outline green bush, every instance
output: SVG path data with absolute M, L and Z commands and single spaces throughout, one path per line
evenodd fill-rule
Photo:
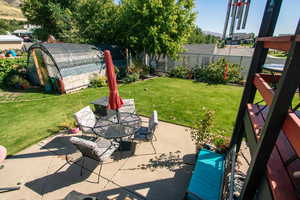
M 208 108 L 203 107 L 201 112 L 202 114 L 203 115 L 199 116 L 195 122 L 194 126 L 195 127 L 190 130 L 190 134 L 192 139 L 195 143 L 197 145 L 202 145 L 208 143 L 210 143 L 213 138 L 213 134 L 211 131 L 213 127 L 213 123 L 215 116 L 215 111 L 207 109 Z
M 194 70 L 194 76 L 196 80 L 196 81 L 209 83 L 212 84 L 222 84 L 230 82 L 231 83 L 238 83 L 242 80 L 241 75 L 241 69 L 239 65 L 231 64 L 230 64 L 223 58 L 222 58 L 217 61 L 213 63 L 206 67 L 196 68 Z M 224 77 L 225 72 L 227 63 L 228 67 L 227 78 Z
M 150 75 L 150 70 L 151 70 L 150 66 L 145 65 L 141 60 L 137 59 L 136 58 L 130 66 L 128 66 L 127 71 L 130 74 L 139 74 L 140 77 L 138 77 L 143 79 L 146 78 Z
M 239 84 L 243 80 L 241 74 L 241 66 L 236 64 L 231 64 L 230 66 L 229 64 L 228 77 L 227 81 L 231 83 L 235 83 Z
M 221 147 L 219 146 L 225 145 L 225 141 L 224 137 L 220 136 L 217 136 L 219 137 L 215 137 L 213 140 L 213 144 L 217 147 Z
M 217 48 L 224 48 L 225 46 L 225 40 L 218 40 L 217 43 Z
M 124 83 L 129 83 L 134 82 L 138 80 L 139 80 L 140 76 L 138 73 L 131 73 L 133 74 L 128 74 L 127 77 L 126 77 L 121 81 Z
M 9 87 L 17 88 L 18 89 L 22 89 L 20 88 L 24 89 L 28 88 L 30 85 L 29 81 L 23 77 L 22 76 L 21 74 L 15 74 L 10 76 L 5 80 L 7 80 L 6 85 Z
M 26 68 L 27 61 L 25 55 L 24 57 L 16 58 L 10 58 L 0 59 L 0 84 L 5 84 L 5 80 L 10 74 L 14 74 L 18 73 L 17 70 L 21 68 Z
M 178 66 L 176 67 L 171 70 L 170 71 L 168 74 L 170 77 L 183 78 L 191 78 L 190 74 L 191 76 L 191 73 L 192 75 L 191 70 L 190 71 L 187 67 L 183 66 Z
M 90 85 L 89 86 L 93 88 L 102 87 L 107 86 L 106 77 L 104 76 L 97 76 L 93 77 L 90 81 Z

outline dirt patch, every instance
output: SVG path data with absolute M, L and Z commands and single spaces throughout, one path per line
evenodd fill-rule
M 18 92 L 14 92 L 0 91 L 0 102 L 9 101 L 13 101 L 17 100 L 18 97 L 22 95 L 22 93 Z

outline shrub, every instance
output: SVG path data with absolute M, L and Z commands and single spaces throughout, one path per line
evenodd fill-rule
M 224 137 L 220 136 L 217 136 L 219 137 L 215 137 L 213 140 L 213 144 L 217 147 L 221 147 L 219 146 L 225 145 L 225 141 Z
M 97 76 L 93 77 L 90 81 L 90 87 L 95 88 L 99 87 L 103 87 L 107 85 L 106 78 L 105 76 Z
M 9 76 L 7 79 L 6 85 L 9 87 L 11 87 L 19 89 L 21 88 L 24 89 L 28 88 L 30 85 L 29 81 L 24 78 L 19 74 L 16 74 Z
M 233 83 L 239 83 L 243 80 L 241 74 L 241 66 L 236 64 L 231 64 L 233 65 L 229 65 L 228 76 L 228 82 Z
M 190 78 L 191 70 L 190 71 L 187 67 L 183 66 L 178 66 L 176 67 L 171 70 L 170 71 L 168 74 L 170 77 L 183 78 Z
M 5 82 L 5 78 L 6 80 L 8 76 L 13 73 L 16 74 L 18 70 L 18 69 L 25 68 L 26 68 L 27 61 L 26 63 L 26 57 L 24 56 L 25 57 L 16 58 L 12 58 L 0 59 L 0 84 L 6 83 Z
M 132 63 L 128 68 L 128 72 L 129 74 L 133 74 L 135 73 L 139 74 L 141 78 L 143 78 L 147 77 L 150 73 L 150 67 L 145 65 L 144 63 L 137 59 L 133 61 L 133 65 Z
M 230 64 L 223 58 L 222 58 L 217 61 L 213 63 L 206 67 L 196 68 L 194 70 L 194 75 L 196 80 L 200 82 L 203 82 L 215 84 L 223 84 L 229 82 L 234 83 L 238 83 L 242 80 L 241 75 L 241 69 L 239 65 L 231 64 Z M 227 79 L 224 76 L 226 69 L 226 65 L 228 65 Z
M 125 77 L 122 81 L 122 82 L 127 83 L 135 82 L 135 81 L 139 80 L 140 75 L 137 73 L 131 73 L 133 74 L 128 74 L 127 77 Z
M 195 127 L 191 129 L 190 133 L 191 135 L 192 140 L 194 141 L 196 145 L 203 145 L 203 144 L 211 142 L 213 135 L 211 132 L 213 125 L 214 116 L 215 112 L 211 110 L 205 109 L 207 108 L 202 108 L 202 110 L 203 116 L 200 116 L 195 123 Z
M 218 40 L 217 43 L 217 48 L 224 48 L 225 46 L 225 40 Z

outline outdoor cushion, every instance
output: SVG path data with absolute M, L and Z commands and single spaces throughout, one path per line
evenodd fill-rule
M 87 106 L 85 107 L 76 113 L 74 115 L 76 120 L 83 132 L 91 133 L 93 132 L 92 128 L 95 126 L 96 122 L 96 117 L 93 112 L 89 106 Z
M 92 149 L 96 147 L 97 145 L 95 142 L 88 140 L 76 137 L 71 137 L 70 141 L 74 144 L 86 147 L 90 149 Z
M 223 181 L 224 168 L 224 164 L 225 160 L 224 155 L 220 154 L 204 149 L 202 149 L 199 154 L 196 163 L 194 171 L 189 184 L 187 195 L 187 199 L 192 200 L 198 200 L 193 195 L 198 197 L 203 200 L 216 200 L 220 199 L 221 193 L 221 188 Z M 194 194 L 190 196 L 189 192 Z
M 149 131 L 148 127 L 141 127 L 135 132 L 134 137 L 134 139 L 140 139 L 144 140 L 147 139 L 147 136 L 152 133 L 149 132 Z
M 119 112 L 134 113 L 136 112 L 135 108 L 135 104 L 134 99 L 123 99 L 124 104 L 123 105 L 120 109 L 119 107 Z M 116 114 L 116 111 L 114 110 L 107 109 L 107 114 L 108 116 L 112 116 Z
M 71 137 L 70 141 L 75 145 L 76 145 L 79 150 L 84 153 L 87 154 L 91 155 L 92 153 L 97 156 L 97 160 L 102 160 L 108 158 L 119 146 L 120 145 L 116 142 L 113 142 L 103 139 L 99 141 L 95 142 L 88 140 L 76 137 Z
M 134 139 L 147 140 L 151 140 L 152 138 L 157 125 L 158 125 L 158 118 L 157 111 L 153 111 L 153 112 L 150 118 L 148 123 L 148 127 L 140 127 L 135 133 L 133 137 Z

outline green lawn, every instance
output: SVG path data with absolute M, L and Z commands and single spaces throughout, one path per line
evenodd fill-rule
M 222 85 L 209 85 L 202 83 L 196 83 L 190 80 L 176 79 L 172 78 L 157 78 L 153 79 L 120 86 L 120 93 L 123 98 L 135 98 L 138 113 L 149 116 L 152 110 L 156 109 L 159 115 L 159 119 L 188 126 L 193 126 L 193 122 L 200 113 L 202 106 L 216 111 L 215 122 L 215 129 L 224 129 L 227 135 L 231 134 L 238 108 L 243 88 L 241 87 Z M 18 96 L 16 102 L 4 103 L 0 103 L 0 143 L 8 148 L 9 154 L 13 154 L 30 145 L 56 132 L 63 123 L 68 122 L 73 118 L 72 114 L 88 104 L 92 101 L 103 96 L 107 95 L 108 88 L 89 88 L 73 94 L 65 95 L 56 95 L 28 92 L 22 94 Z

